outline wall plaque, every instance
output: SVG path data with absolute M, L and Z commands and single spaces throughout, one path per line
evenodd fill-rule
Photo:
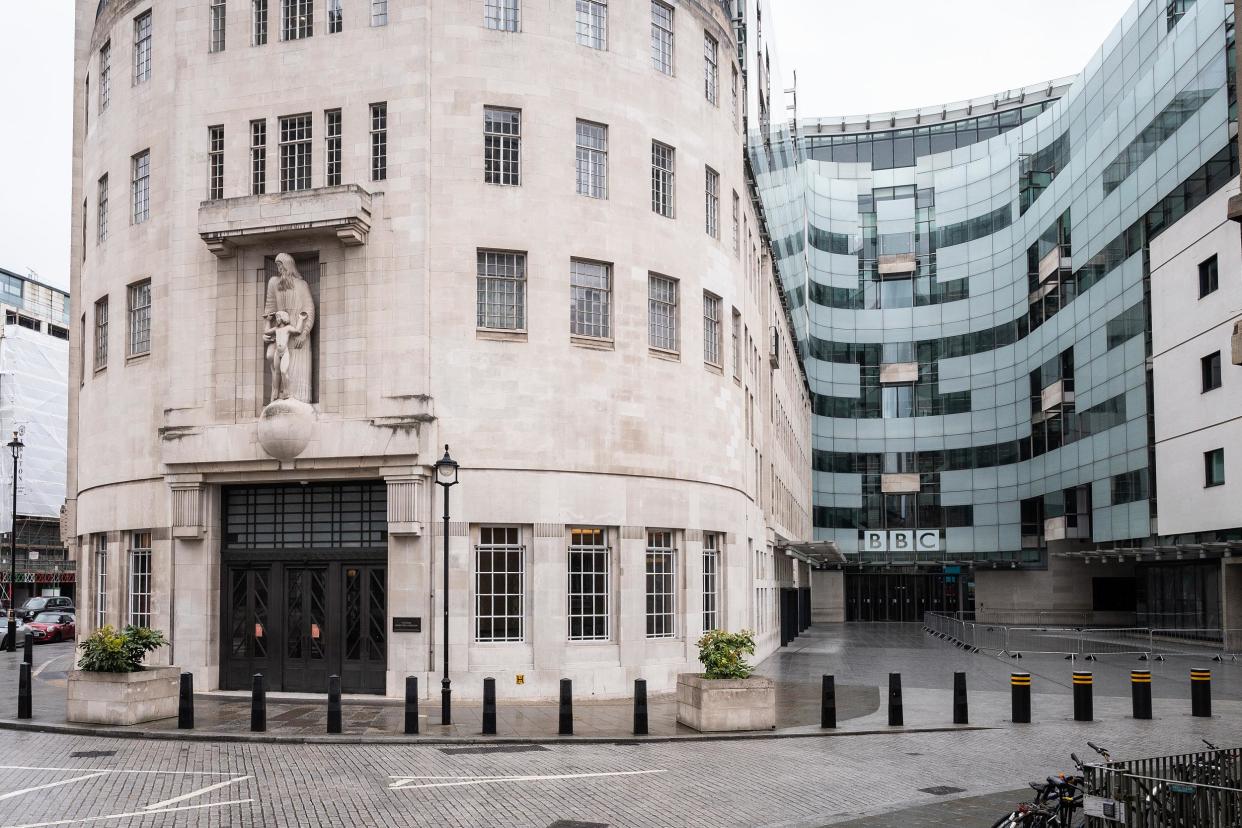
M 394 616 L 392 622 L 392 629 L 394 633 L 421 633 L 421 617 L 400 617 Z

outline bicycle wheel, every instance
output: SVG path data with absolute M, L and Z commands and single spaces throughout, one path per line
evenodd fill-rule
M 991 828 L 1018 828 L 1023 825 L 1023 815 L 1020 815 L 1016 810 L 998 820 L 992 824 Z

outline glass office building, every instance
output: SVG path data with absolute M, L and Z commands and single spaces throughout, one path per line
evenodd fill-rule
M 817 539 L 835 541 L 847 557 L 842 595 L 846 619 L 916 619 L 926 610 L 967 610 L 1042 581 L 1030 574 L 1063 564 L 1066 551 L 1130 548 L 1153 536 L 1157 497 L 1154 485 L 1148 243 L 1237 175 L 1232 4 L 1136 0 L 1080 75 L 965 102 L 855 118 L 809 118 L 752 126 L 751 161 L 814 397 L 814 525 Z

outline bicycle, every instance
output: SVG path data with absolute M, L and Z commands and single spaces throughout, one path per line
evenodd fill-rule
M 1062 773 L 1055 776 L 1048 776 L 1044 782 L 1029 782 L 1029 786 L 1035 791 L 1036 797 L 1030 802 L 1021 803 L 1011 812 L 994 823 L 992 828 L 1078 828 L 1085 824 L 1085 817 L 1076 823 L 1073 818 L 1082 805 L 1082 775 L 1069 775 Z M 1082 763 L 1073 755 L 1076 766 L 1081 773 Z

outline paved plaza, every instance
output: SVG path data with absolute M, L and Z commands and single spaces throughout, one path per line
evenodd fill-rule
M 1091 663 L 1097 677 L 1096 722 L 1075 723 L 1069 706 L 1071 662 L 1023 658 L 1021 666 L 1035 676 L 1034 724 L 1007 723 L 1009 659 L 968 654 L 911 626 L 848 625 L 814 628 L 760 668 L 793 688 L 816 686 L 823 671 L 875 701 L 886 695 L 887 673 L 902 670 L 907 729 L 888 729 L 884 706 L 867 703 L 832 736 L 705 741 L 676 739 L 584 741 L 607 717 L 580 712 L 577 739 L 556 741 L 553 727 L 541 743 L 418 743 L 376 733 L 354 733 L 351 744 L 303 743 L 107 738 L 78 734 L 0 730 L 0 828 L 66 825 L 393 826 L 790 826 L 987 825 L 1020 795 L 1026 781 L 1071 768 L 1069 753 L 1089 754 L 1087 739 L 1108 746 L 1120 758 L 1196 749 L 1203 737 L 1229 746 L 1242 741 L 1241 671 L 1234 663 L 1214 664 L 1214 718 L 1189 717 L 1188 663 L 1153 662 L 1156 719 L 1138 722 L 1129 717 L 1128 672 L 1137 663 L 1121 658 Z M 37 648 L 35 723 L 63 721 L 51 700 L 69 659 L 68 648 Z M 952 729 L 949 686 L 956 668 L 969 674 L 972 729 Z M 298 737 L 322 719 L 295 725 L 272 724 L 270 736 Z M 387 704 L 346 705 L 348 732 L 351 708 L 384 710 L 382 721 L 401 712 Z M 784 724 L 778 735 L 818 733 L 817 726 Z M 238 705 L 199 697 L 199 711 Z M 6 690 L 15 659 L 0 653 Z M 427 727 L 421 741 L 447 737 Z M 289 710 L 317 709 L 295 700 Z M 228 733 L 243 738 L 243 723 Z

